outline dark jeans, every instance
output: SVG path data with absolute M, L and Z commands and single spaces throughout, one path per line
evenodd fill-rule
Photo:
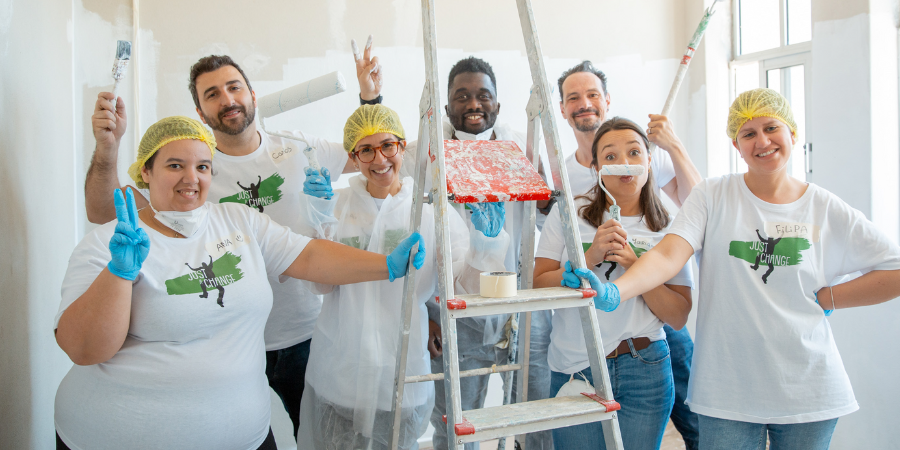
M 277 450 L 275 439 L 271 427 L 269 432 L 264 442 L 259 446 L 257 450 Z M 56 450 L 71 450 L 61 439 L 57 433 L 56 438 Z
M 670 349 L 671 363 L 675 389 L 675 402 L 670 417 L 675 427 L 684 440 L 686 450 L 699 450 L 699 430 L 698 415 L 692 412 L 685 403 L 690 375 L 693 350 L 694 345 L 686 326 L 677 332 L 667 324 L 663 326 L 667 336 L 667 341 Z
M 280 398 L 293 424 L 294 437 L 297 438 L 297 433 L 302 396 L 305 384 L 305 374 L 309 357 L 311 339 L 287 348 L 266 352 L 266 375 L 270 386 Z

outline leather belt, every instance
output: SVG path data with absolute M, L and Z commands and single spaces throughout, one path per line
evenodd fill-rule
M 610 353 L 605 357 L 608 359 L 612 359 L 622 355 L 629 354 L 631 353 L 631 349 L 629 348 L 628 341 L 631 341 L 636 352 L 647 348 L 652 342 L 648 337 L 640 337 L 638 338 L 631 338 L 621 341 L 614 351 Z

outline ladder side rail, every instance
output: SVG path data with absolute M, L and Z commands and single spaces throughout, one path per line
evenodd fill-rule
M 444 368 L 445 372 L 444 385 L 445 389 L 446 423 L 449 448 L 464 450 L 455 433 L 455 426 L 463 421 L 461 406 L 456 324 L 455 320 L 451 319 L 447 308 L 448 300 L 454 298 L 454 285 L 449 237 L 448 202 L 440 106 L 440 92 L 438 84 L 438 75 L 434 0 L 422 0 L 423 40 L 426 80 L 429 89 L 430 103 L 428 116 L 429 147 L 416 149 L 421 152 L 427 152 L 432 163 L 431 176 L 432 176 L 435 236 L 435 255 L 438 274 L 438 291 L 441 299 L 440 303 Z
M 401 317 L 403 321 L 397 346 L 391 416 L 392 421 L 390 449 L 395 449 L 399 448 L 399 442 L 400 425 L 407 367 L 409 339 L 411 330 L 412 311 L 416 306 L 416 277 L 417 273 L 410 259 L 407 275 L 404 279 L 403 298 Z M 413 210 L 410 217 L 410 232 L 421 229 L 422 213 L 424 198 L 425 176 L 428 157 L 426 151 L 418 151 L 416 157 L 416 166 L 413 191 Z M 421 148 L 428 149 L 427 114 L 430 103 L 429 90 L 427 84 L 423 89 L 420 105 L 420 121 L 417 145 Z
M 579 268 L 587 268 L 582 249 L 576 213 L 564 160 L 561 152 L 555 119 L 549 108 L 551 92 L 543 62 L 539 40 L 530 0 L 516 0 L 533 80 L 545 108 L 540 115 L 555 188 L 565 193 L 557 202 L 563 227 L 569 259 L 573 266 Z M 603 349 L 597 320 L 593 306 L 579 308 L 594 384 L 595 393 L 603 398 L 613 400 L 613 395 L 605 360 L 601 360 Z M 610 420 L 603 421 L 602 425 L 607 449 L 623 449 L 617 416 Z M 583 282 L 582 287 L 589 287 L 587 282 Z

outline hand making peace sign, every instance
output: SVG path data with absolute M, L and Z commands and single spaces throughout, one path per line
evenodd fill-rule
M 118 223 L 115 228 L 115 232 L 110 241 L 109 246 L 112 258 L 107 267 L 111 274 L 127 280 L 134 281 L 140 271 L 142 264 L 148 255 L 150 246 L 149 236 L 138 225 L 138 214 L 135 204 L 134 195 L 129 188 L 124 198 L 121 189 L 116 189 L 114 195 L 114 201 Z
M 351 45 L 354 57 L 360 89 L 360 95 L 363 100 L 373 100 L 380 96 L 383 81 L 381 67 L 377 57 L 371 57 L 373 36 L 369 35 L 363 54 L 360 51 L 355 40 L 351 40 Z

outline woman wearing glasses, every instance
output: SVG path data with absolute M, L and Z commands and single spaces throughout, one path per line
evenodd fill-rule
M 315 285 L 326 296 L 314 332 L 298 431 L 298 449 L 387 448 L 390 440 L 391 412 L 395 363 L 401 319 L 403 284 L 386 281 L 337 286 Z M 320 176 L 311 169 L 304 186 L 305 200 L 318 216 L 309 215 L 307 222 L 316 234 L 347 245 L 380 253 L 390 252 L 408 234 L 413 200 L 413 179 L 400 177 L 405 144 L 403 128 L 396 112 L 382 105 L 362 105 L 348 120 L 345 127 L 344 146 L 362 174 L 350 179 L 350 187 L 332 193 L 327 169 Z M 503 230 L 504 210 L 501 204 L 474 204 L 473 229 L 469 230 L 454 208 L 448 208 L 454 279 L 456 292 L 477 292 L 480 272 L 502 269 L 510 236 Z M 407 376 L 431 373 L 427 348 L 428 324 L 425 302 L 435 297 L 437 276 L 435 259 L 429 258 L 418 272 L 407 363 Z M 425 430 L 432 409 L 434 393 L 433 382 L 406 385 L 404 394 L 400 426 L 400 449 L 414 449 L 418 438 Z M 423 206 L 421 230 L 425 251 L 435 248 L 433 209 L 427 204 Z

